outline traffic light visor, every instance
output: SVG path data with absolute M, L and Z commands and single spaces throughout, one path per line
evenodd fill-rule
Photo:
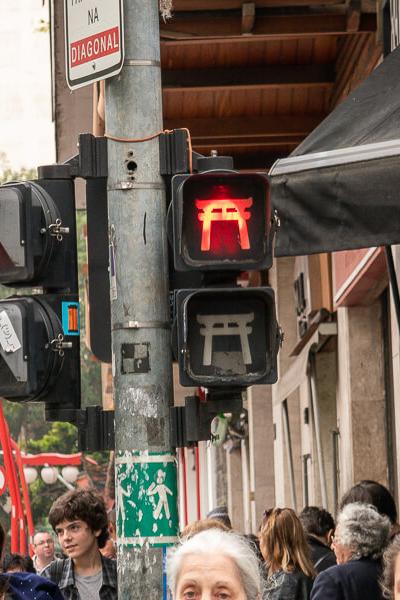
M 0 280 L 4 282 L 26 280 L 33 276 L 33 261 L 29 261 L 26 252 L 26 223 L 31 206 L 29 198 L 30 194 L 29 190 L 17 187 L 6 186 L 0 188 Z
M 178 195 L 181 210 L 180 257 L 188 269 L 226 269 L 241 270 L 253 268 L 264 268 L 272 262 L 269 237 L 271 216 L 270 212 L 268 179 L 263 175 L 255 173 L 216 172 L 191 175 L 182 182 Z
M 60 370 L 63 359 L 51 346 L 61 332 L 59 320 L 49 305 L 38 297 L 27 297 L 17 296 L 0 301 L 0 396 L 9 400 L 35 400 L 45 393 L 54 380 Z

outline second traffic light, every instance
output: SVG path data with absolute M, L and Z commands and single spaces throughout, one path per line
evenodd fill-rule
M 273 383 L 277 380 L 277 367 L 276 358 L 279 345 L 279 328 L 276 320 L 274 291 L 270 288 L 250 288 L 246 289 L 238 288 L 210 288 L 198 290 L 178 290 L 177 295 L 177 334 L 179 353 L 180 381 L 183 386 L 201 386 L 209 388 L 222 387 L 245 387 L 256 384 Z
M 272 265 L 274 228 L 271 213 L 268 178 L 260 173 L 243 173 L 215 168 L 201 173 L 177 175 L 173 178 L 171 203 L 173 232 L 170 236 L 173 248 L 175 270 L 180 271 L 195 271 L 203 273 L 204 288 L 196 289 L 182 289 L 175 292 L 175 341 L 181 384 L 185 386 L 203 386 L 209 389 L 240 389 L 254 384 L 273 383 L 277 380 L 277 355 L 281 333 L 276 319 L 274 291 L 268 287 L 244 288 L 237 285 L 238 276 L 242 271 L 267 269 Z

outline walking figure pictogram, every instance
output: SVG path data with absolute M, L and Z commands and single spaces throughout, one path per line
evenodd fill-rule
M 156 482 L 151 483 L 147 491 L 147 495 L 154 496 L 158 494 L 158 503 L 153 513 L 153 517 L 157 520 L 162 518 L 162 509 L 164 509 L 165 516 L 168 520 L 170 517 L 170 513 L 167 494 L 172 496 L 173 493 L 164 483 L 166 477 L 166 473 L 163 470 L 159 469 L 156 475 Z

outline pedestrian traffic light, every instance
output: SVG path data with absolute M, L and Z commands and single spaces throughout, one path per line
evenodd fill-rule
M 274 383 L 277 379 L 277 354 L 281 336 L 276 317 L 274 292 L 270 287 L 242 288 L 236 282 L 241 271 L 266 269 L 271 266 L 274 229 L 270 204 L 268 178 L 261 173 L 242 173 L 210 166 L 212 170 L 191 174 L 176 175 L 172 180 L 172 192 L 171 203 L 173 231 L 169 236 L 173 246 L 175 270 L 180 271 L 202 272 L 204 287 L 197 289 L 180 289 L 175 292 L 175 330 L 176 349 L 181 384 L 185 386 L 202 386 L 210 389 L 236 389 L 263 383 Z M 213 161 L 207 158 L 208 169 Z
M 232 171 L 219 171 L 215 170 L 191 175 L 176 175 L 172 181 L 172 202 L 174 241 L 174 264 L 176 269 L 180 271 L 201 270 L 228 270 L 240 271 L 252 269 L 268 269 L 272 263 L 272 247 L 271 212 L 269 200 L 269 187 L 267 177 L 258 173 L 239 173 Z
M 277 376 L 276 357 L 279 345 L 279 331 L 276 319 L 274 291 L 270 288 L 237 288 L 210 288 L 198 290 L 181 290 L 177 292 L 178 338 L 180 377 L 181 384 L 185 386 L 222 387 L 245 387 L 255 384 L 276 382 Z
M 61 164 L 39 169 L 40 180 L 25 182 L 13 182 L 0 186 L 0 283 L 22 291 L 0 301 L 0 397 L 14 401 L 32 401 L 43 400 L 46 405 L 46 420 L 74 420 L 76 409 L 80 408 L 79 298 L 78 293 L 74 184 L 68 167 Z

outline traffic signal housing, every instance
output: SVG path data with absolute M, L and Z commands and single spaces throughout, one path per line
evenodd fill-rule
M 13 182 L 0 186 L 0 283 L 22 291 L 0 301 L 0 397 L 13 401 L 45 401 L 47 420 L 63 420 L 74 421 L 76 409 L 80 408 L 79 296 L 78 291 L 74 184 L 68 167 L 62 165 L 41 168 L 39 180 L 26 182 Z
M 276 357 L 279 345 L 279 328 L 276 320 L 274 291 L 270 288 L 210 288 L 198 290 L 180 290 L 177 294 L 177 311 L 178 315 L 177 328 L 179 355 L 180 381 L 183 386 L 201 386 L 209 388 L 231 387 L 245 387 L 256 384 L 273 383 L 277 380 L 277 370 Z
M 172 181 L 172 205 L 173 219 L 174 265 L 178 271 L 240 271 L 252 269 L 260 270 L 269 268 L 272 263 L 272 246 L 273 234 L 271 226 L 271 212 L 269 200 L 269 185 L 266 176 L 258 173 L 242 173 L 214 170 L 196 174 L 176 175 Z
M 172 232 L 169 236 L 173 247 L 174 264 L 176 271 L 197 272 L 203 274 L 203 288 L 175 290 L 175 344 L 181 384 L 185 386 L 202 386 L 210 390 L 239 390 L 255 384 L 274 383 L 277 379 L 277 357 L 281 336 L 276 317 L 274 292 L 270 287 L 244 288 L 236 283 L 241 271 L 269 269 L 272 265 L 273 253 L 274 222 L 272 217 L 267 176 L 259 173 L 244 173 L 211 167 L 211 169 L 200 173 L 177 175 L 172 179 L 171 190 Z

